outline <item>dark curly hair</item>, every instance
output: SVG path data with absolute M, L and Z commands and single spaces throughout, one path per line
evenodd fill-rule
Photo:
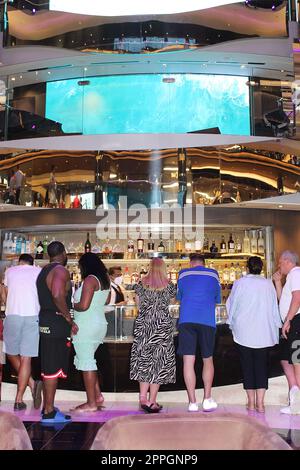
M 79 265 L 82 277 L 84 279 L 90 275 L 94 275 L 100 280 L 101 286 L 103 290 L 110 288 L 110 279 L 108 275 L 108 272 L 103 262 L 99 258 L 96 254 L 92 253 L 84 253 L 79 260 Z
M 247 266 L 250 274 L 257 274 L 257 275 L 261 274 L 261 273 L 263 266 L 263 262 L 261 258 L 257 256 L 251 256 L 253 257 L 249 257 L 247 261 Z

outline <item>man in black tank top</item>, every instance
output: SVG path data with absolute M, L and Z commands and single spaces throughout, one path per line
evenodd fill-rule
M 70 314 L 72 289 L 68 270 L 64 267 L 67 262 L 67 255 L 63 244 L 57 241 L 50 243 L 47 249 L 50 260 L 50 263 L 43 268 L 37 279 L 37 287 L 40 306 L 39 320 L 40 330 L 40 340 L 41 374 L 43 379 L 44 393 L 44 408 L 42 414 L 42 422 L 48 423 L 69 422 L 71 417 L 63 414 L 54 406 L 54 400 L 58 382 L 58 378 L 66 378 L 69 364 L 69 355 L 70 347 L 68 339 L 71 335 L 77 333 L 78 327 L 72 319 Z

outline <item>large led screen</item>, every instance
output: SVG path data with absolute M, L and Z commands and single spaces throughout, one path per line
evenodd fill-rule
M 65 80 L 47 83 L 46 102 L 46 117 L 61 123 L 64 133 L 102 134 L 127 133 L 181 133 L 218 127 L 223 134 L 250 135 L 249 89 L 246 77 L 197 74 L 178 74 L 172 75 L 156 74 L 90 77 L 82 81 L 75 79 Z

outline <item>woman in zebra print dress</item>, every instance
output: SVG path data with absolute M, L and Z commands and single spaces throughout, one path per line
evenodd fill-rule
M 176 295 L 176 287 L 168 280 L 166 268 L 164 261 L 159 258 L 153 258 L 150 263 L 149 273 L 143 278 L 141 282 L 133 286 L 137 296 L 137 300 L 139 307 L 139 313 L 135 323 L 134 332 L 134 338 L 131 352 L 130 371 L 130 379 L 139 381 L 140 391 L 140 406 L 144 411 L 153 413 L 159 412 L 162 407 L 158 405 L 156 400 L 158 391 L 161 384 L 174 383 L 176 379 L 176 367 L 175 352 L 173 338 L 173 322 L 168 308 L 171 301 Z

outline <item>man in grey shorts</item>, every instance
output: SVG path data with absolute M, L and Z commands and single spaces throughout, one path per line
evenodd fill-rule
M 42 382 L 33 380 L 31 376 L 31 357 L 38 357 L 39 341 L 39 304 L 36 285 L 36 280 L 40 272 L 40 268 L 33 266 L 33 259 L 31 255 L 27 254 L 22 254 L 19 259 L 19 265 L 8 268 L 5 274 L 4 280 L 6 303 L 6 317 L 4 321 L 3 337 L 4 343 L 4 351 L 12 365 L 18 374 L 18 384 L 14 407 L 16 411 L 26 409 L 26 405 L 23 401 L 23 395 L 28 384 L 31 390 L 35 408 L 39 408 L 41 401 Z

